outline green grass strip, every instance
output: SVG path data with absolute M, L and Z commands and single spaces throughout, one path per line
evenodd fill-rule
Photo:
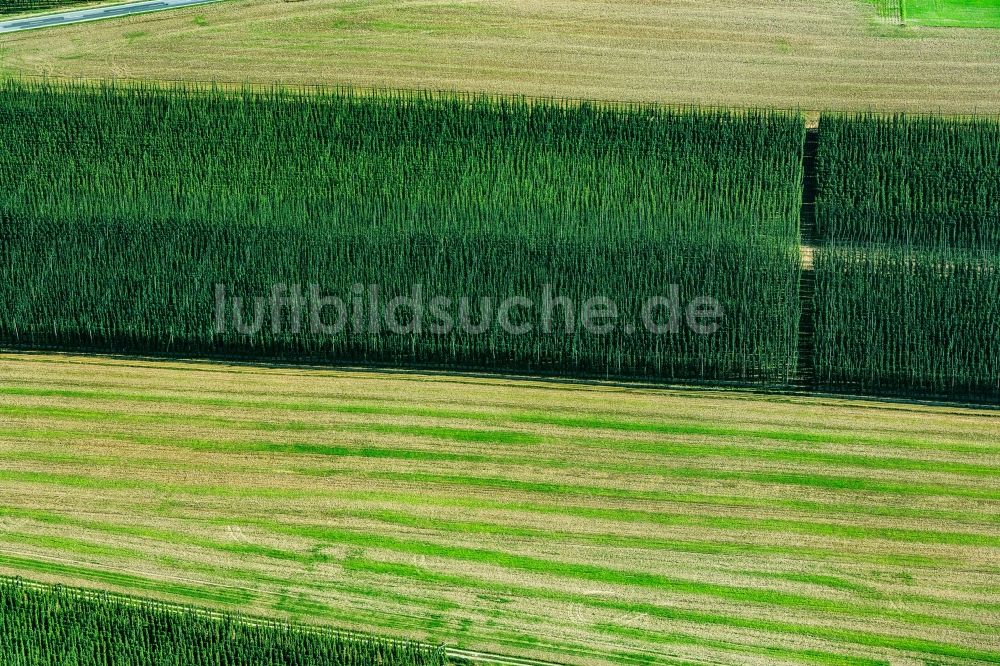
M 1000 437 L 990 442 L 930 442 L 902 437 L 874 437 L 860 433 L 818 432 L 756 428 L 726 427 L 701 423 L 657 422 L 629 420 L 604 416 L 568 416 L 542 412 L 509 410 L 498 412 L 420 407 L 411 405 L 389 406 L 371 403 L 315 402 L 293 402 L 264 399 L 244 399 L 177 396 L 116 391 L 38 388 L 33 386 L 0 386 L 0 394 L 33 397 L 54 397 L 80 399 L 125 400 L 129 401 L 247 409 L 266 409 L 323 413 L 335 413 L 393 417 L 413 417 L 483 421 L 495 425 L 507 423 L 677 436 L 703 436 L 724 439 L 753 439 L 804 444 L 831 444 L 863 446 L 881 448 L 894 447 L 965 453 L 981 453 L 1000 450 Z
M 345 563 L 345 568 L 358 572 L 365 572 L 382 576 L 391 575 L 410 580 L 419 580 L 423 584 L 433 583 L 445 586 L 488 589 L 497 594 L 543 599 L 576 604 L 666 620 L 800 636 L 837 643 L 922 654 L 992 663 L 1000 660 L 1000 652 L 991 652 L 924 639 L 881 634 L 862 631 L 801 624 L 777 620 L 744 617 L 642 603 L 618 601 L 612 598 L 598 597 L 508 584 L 492 584 L 467 576 L 433 572 L 423 567 L 373 561 L 366 558 L 355 558 Z M 978 626 L 977 632 L 985 637 L 990 630 Z
M 684 523 L 720 527 L 724 529 L 742 529 L 752 526 L 782 526 L 782 531 L 797 531 L 832 536 L 860 536 L 864 538 L 878 537 L 895 540 L 935 543 L 953 543 L 967 545 L 1000 546 L 1000 535 L 903 529 L 899 528 L 877 528 L 774 519 L 715 518 L 704 516 L 662 514 L 669 517 L 656 517 L 655 522 Z M 677 500 L 677 495 L 668 491 L 627 490 L 603 487 L 570 485 L 550 482 L 526 481 L 494 477 L 484 477 L 422 473 L 382 472 L 369 474 L 373 478 L 396 481 L 448 485 L 567 496 L 579 496 L 668 502 Z M 345 473 L 338 470 L 330 473 L 339 474 Z
M 695 635 L 676 632 L 667 633 L 649 632 L 614 624 L 598 624 L 593 627 L 603 633 L 619 637 L 649 641 L 663 645 L 690 645 L 739 653 L 745 655 L 751 654 L 776 659 L 788 660 L 824 666 L 884 666 L 890 664 L 887 660 L 867 658 L 817 650 L 795 649 L 773 646 L 763 646 L 748 644 L 739 644 L 727 641 L 711 639 Z
M 246 606 L 255 599 L 255 595 L 248 591 L 240 589 L 213 589 L 174 583 L 157 581 L 118 572 L 99 570 L 59 563 L 0 554 L 0 565 L 12 570 L 19 570 L 91 581 L 124 589 L 140 590 L 179 597 L 198 602 L 207 602 L 232 606 Z
M 752 588 L 680 579 L 658 574 L 615 569 L 588 564 L 554 561 L 499 551 L 405 539 L 382 535 L 376 535 L 332 527 L 283 524 L 269 521 L 251 521 L 252 525 L 275 532 L 337 544 L 364 548 L 383 549 L 413 555 L 446 558 L 538 574 L 564 577 L 604 584 L 617 584 L 682 594 L 698 595 L 733 601 L 867 617 L 894 618 L 908 623 L 978 630 L 978 624 L 934 616 L 892 610 L 879 606 L 869 607 L 856 601 L 840 601 L 764 588 Z

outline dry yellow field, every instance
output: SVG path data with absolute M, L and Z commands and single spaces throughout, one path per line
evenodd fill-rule
M 1000 419 L 995 411 L 885 403 L 473 377 L 7 354 L 0 361 L 0 573 L 97 588 L 576 664 L 767 663 L 984 663 L 1000 659 Z
M 1000 113 L 1000 31 L 913 27 L 902 29 L 878 21 L 872 4 L 861 0 L 514 0 L 367 0 L 363 2 L 338 0 L 230 0 L 216 5 L 0 37 L 0 73 L 67 77 L 160 79 L 487 91 L 530 95 L 741 106 L 770 106 L 806 109 L 865 109 Z

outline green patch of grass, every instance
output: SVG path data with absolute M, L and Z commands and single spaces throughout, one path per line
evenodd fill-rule
M 198 15 L 193 19 L 193 23 L 197 26 L 201 27 L 205 27 L 209 25 L 207 18 L 203 15 Z
M 384 434 L 425 437 L 443 439 L 452 441 L 473 443 L 508 444 L 539 444 L 545 441 L 544 437 L 513 431 L 464 429 L 444 427 L 420 426 L 406 426 L 387 424 L 360 424 L 355 427 L 362 430 Z
M 711 423 L 633 420 L 601 415 L 574 415 L 545 412 L 513 410 L 498 412 L 484 412 L 473 409 L 446 409 L 405 404 L 381 404 L 361 402 L 319 401 L 290 401 L 261 398 L 245 399 L 128 392 L 113 390 L 90 390 L 14 385 L 0 386 L 0 395 L 136 402 L 242 409 L 270 409 L 281 411 L 392 417 L 408 417 L 450 420 L 469 420 L 496 426 L 506 424 L 548 426 L 575 429 L 649 434 L 676 437 L 701 436 L 740 441 L 748 439 L 801 444 L 831 444 L 928 450 L 978 454 L 1000 450 L 1000 438 L 973 443 L 968 441 L 927 441 L 901 437 L 870 436 L 858 433 L 765 429 L 761 428 L 721 426 Z M 426 435 L 461 441 L 496 441 L 506 443 L 538 443 L 538 437 L 511 431 L 495 431 L 489 434 L 467 434 L 488 431 L 452 428 L 432 429 Z
M 142 591 L 182 598 L 191 602 L 216 604 L 240 607 L 246 606 L 255 599 L 255 595 L 249 591 L 230 587 L 202 587 L 148 579 L 123 573 L 46 561 L 36 558 L 24 558 L 0 554 L 0 566 L 16 571 L 23 571 L 78 579 L 124 589 Z
M 775 646 L 762 646 L 707 638 L 691 634 L 676 632 L 653 634 L 652 642 L 662 645 L 683 645 L 704 647 L 744 654 L 751 654 L 770 658 L 774 660 L 786 660 L 795 662 L 828 666 L 879 666 L 888 664 L 888 660 L 882 660 L 851 656 L 815 650 L 794 649 Z M 598 624 L 594 628 L 604 633 L 622 638 L 650 640 L 651 632 L 615 624 Z
M 69 553 L 81 555 L 123 558 L 137 558 L 142 555 L 136 550 L 94 543 L 78 539 L 49 535 L 22 533 L 13 532 L 5 530 L 0 535 L 0 542 L 15 543 L 50 549 L 62 553 Z
M 955 532 L 894 528 L 827 522 L 787 519 L 731 517 L 672 512 L 659 512 L 597 507 L 550 507 L 538 506 L 538 510 L 568 515 L 625 521 L 628 522 L 642 520 L 656 524 L 676 526 L 690 526 L 749 532 L 787 532 L 837 538 L 858 539 L 879 539 L 909 543 L 932 543 L 971 546 L 1000 547 L 1000 535 L 968 532 Z M 483 481 L 486 487 L 502 488 L 509 484 L 544 487 L 557 485 L 524 482 L 516 483 L 506 479 L 482 479 L 471 477 L 477 481 Z M 574 488 L 578 495 L 591 496 L 603 489 Z M 440 477 L 447 480 L 455 477 Z
M 96 490 L 143 490 L 166 495 L 186 495 L 216 497 L 255 498 L 276 498 L 305 500 L 316 496 L 312 491 L 262 487 L 244 487 L 171 484 L 134 479 L 104 478 L 85 475 L 75 475 L 51 472 L 0 470 L 0 480 L 13 483 L 18 482 Z
M 981 453 L 1000 449 L 1000 440 L 995 439 L 973 444 L 967 441 L 945 442 L 930 442 L 900 437 L 874 437 L 857 433 L 766 429 L 723 426 L 706 423 L 658 422 L 631 420 L 599 416 L 580 416 L 560 415 L 542 412 L 524 412 L 511 415 L 511 420 L 520 423 L 578 428 L 590 430 L 604 430 L 633 433 L 644 433 L 675 436 L 701 436 L 725 439 L 752 439 L 803 444 L 832 444 L 941 450 L 964 453 Z
M 271 409 L 281 411 L 344 414 L 421 417 L 447 419 L 475 419 L 492 418 L 487 414 L 472 410 L 444 409 L 407 405 L 390 405 L 356 402 L 347 403 L 333 400 L 321 401 L 295 401 L 264 398 L 236 398 L 212 396 L 196 396 L 159 393 L 135 392 L 105 389 L 89 389 L 42 387 L 31 385 L 12 384 L 0 387 L 0 395 L 32 397 L 52 397 L 68 399 L 137 402 L 243 409 Z
M 278 455 L 305 455 L 335 457 L 353 457 L 373 459 L 383 459 L 444 462 L 460 462 L 490 464 L 496 459 L 488 455 L 453 453 L 442 451 L 435 451 L 408 449 L 302 443 L 260 442 L 234 442 L 194 439 L 176 439 L 144 437 L 133 438 L 136 442 L 161 446 L 173 446 L 192 450 L 231 453 L 264 453 Z
M 812 473 L 806 474 L 775 472 L 751 472 L 710 469 L 687 468 L 673 470 L 674 475 L 694 479 L 749 481 L 765 484 L 792 485 L 834 490 L 939 497 L 963 497 L 993 501 L 1000 500 L 1000 489 L 974 487 L 951 484 L 911 483 L 884 481 L 848 476 L 839 476 Z
M 309 431 L 322 430 L 327 426 L 290 421 L 255 421 L 232 419 L 201 415 L 196 416 L 161 414 L 138 414 L 131 411 L 88 409 L 48 406 L 22 406 L 2 405 L 0 409 L 0 415 L 16 418 L 35 419 L 50 418 L 89 422 L 124 424 L 141 424 L 157 426 L 202 424 L 242 430 L 283 431 Z
M 617 599 L 509 584 L 492 584 L 466 576 L 439 573 L 423 568 L 356 558 L 350 564 L 351 570 L 410 578 L 414 576 L 426 583 L 491 591 L 495 593 L 564 602 L 664 620 L 777 633 L 883 649 L 890 649 L 991 663 L 1000 659 L 1000 654 L 932 640 L 888 635 L 848 629 L 842 629 L 771 619 L 752 618 L 639 602 L 622 601 Z
M 464 496 L 443 496 L 429 493 L 345 491 L 336 495 L 345 500 L 380 502 L 390 500 L 403 506 L 417 507 L 427 505 L 478 510 L 500 510 L 559 515 L 626 523 L 647 523 L 665 525 L 684 524 L 683 514 L 665 508 L 658 511 L 543 503 L 510 498 L 500 501 L 486 497 Z M 817 518 L 828 519 L 832 516 L 866 513 L 849 504 L 827 504 L 809 501 L 774 498 L 756 499 L 746 497 L 705 495 L 694 493 L 676 493 L 667 501 L 689 504 L 726 507 L 765 508 L 779 508 L 819 514 Z M 889 517 L 916 518 L 932 517 L 969 523 L 975 517 L 974 524 L 990 526 L 1000 521 L 1000 517 L 994 514 L 979 516 L 958 511 L 937 510 L 912 507 L 882 507 L 871 511 L 870 515 Z M 893 555 L 893 562 L 921 566 L 942 565 L 940 560 L 921 556 L 898 553 Z M 738 529 L 766 530 L 765 526 L 750 527 L 750 523 L 743 523 Z M 835 551 L 819 549 L 807 551 L 815 555 L 828 554 Z M 866 561 L 881 562 L 886 560 L 870 553 Z M 787 551 L 776 549 L 775 553 Z
M 1000 28 L 1000 0 L 904 0 L 906 11 L 905 16 L 907 24 L 942 27 L 978 28 Z
M 219 551 L 228 553 L 243 557 L 272 559 L 309 565 L 329 561 L 329 557 L 320 553 L 302 554 L 287 550 L 249 543 L 235 543 L 231 544 L 215 542 L 198 538 L 194 543 Z
M 185 416 L 136 414 L 119 408 L 105 410 L 47 406 L 1 406 L 0 413 L 11 417 L 62 418 L 75 420 L 143 423 L 152 425 L 176 423 L 205 424 L 270 431 L 300 430 L 349 429 L 385 434 L 434 438 L 460 442 L 508 444 L 537 444 L 546 441 L 540 436 L 509 430 L 491 430 L 434 426 L 412 426 L 363 423 L 332 426 L 287 420 L 265 421 L 249 421 L 201 415 Z M 452 416 L 436 410 L 419 409 L 400 409 L 394 410 L 362 405 L 292 405 L 280 402 L 261 402 L 206 398 L 146 398 L 148 402 L 239 408 L 261 408 L 291 409 L 332 413 L 433 417 Z M 34 390 L 17 387 L 2 387 L 0 394 L 39 397 L 54 397 L 85 399 L 134 400 L 135 395 L 100 391 L 81 391 L 57 389 Z
M 272 605 L 273 609 L 283 614 L 286 614 L 294 618 L 299 617 L 309 618 L 313 619 L 322 618 L 330 615 L 330 607 L 311 598 L 304 594 L 298 594 L 294 596 L 286 594 L 280 594 L 276 602 Z
M 974 623 L 877 607 L 867 607 L 858 602 L 847 602 L 762 587 L 744 587 L 676 578 L 658 574 L 617 569 L 588 564 L 557 561 L 493 550 L 435 543 L 382 535 L 376 535 L 325 526 L 284 525 L 260 520 L 254 523 L 277 532 L 366 549 L 383 549 L 417 556 L 446 558 L 531 573 L 584 580 L 595 583 L 624 585 L 680 594 L 700 595 L 748 604 L 756 604 L 876 617 L 890 617 L 919 625 L 956 627 L 972 631 L 979 626 Z
M 872 587 L 838 576 L 802 573 L 767 573 L 767 577 L 820 586 L 836 590 L 854 593 L 862 597 L 879 598 L 883 596 Z
M 750 481 L 765 484 L 777 484 L 836 490 L 860 491 L 905 496 L 945 497 L 949 496 L 991 500 L 1000 499 L 1000 491 L 987 488 L 979 489 L 971 487 L 935 484 L 907 484 L 848 477 L 770 472 L 737 472 L 720 469 L 677 468 L 662 477 L 726 481 Z M 664 490 L 643 490 L 598 486 L 587 486 L 516 479 L 465 475 L 445 475 L 420 472 L 373 472 L 369 476 L 384 480 L 417 483 L 432 483 L 502 489 L 508 491 L 553 494 L 568 496 L 618 497 L 625 499 L 641 499 L 653 501 L 681 501 L 694 499 L 697 495 Z M 313 472 L 322 475 L 338 475 L 346 473 L 340 469 Z

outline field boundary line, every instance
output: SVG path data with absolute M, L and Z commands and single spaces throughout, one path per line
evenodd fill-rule
M 311 361 L 294 362 L 275 358 L 251 358 L 244 356 L 217 354 L 198 356 L 180 354 L 143 352 L 133 354 L 85 348 L 51 347 L 36 345 L 13 345 L 5 342 L 0 348 L 0 355 L 64 357 L 66 362 L 84 358 L 144 367 L 143 364 L 170 363 L 207 366 L 199 371 L 223 373 L 238 368 L 248 369 L 381 374 L 416 377 L 423 376 L 437 379 L 534 382 L 570 388 L 617 389 L 636 391 L 713 393 L 731 398 L 795 398 L 869 403 L 858 407 L 909 411 L 917 407 L 1000 412 L 1000 403 L 929 396 L 857 393 L 846 388 L 842 391 L 808 389 L 793 385 L 757 385 L 732 381 L 671 382 L 639 377 L 612 378 L 591 375 L 529 374 L 503 370 L 493 371 L 425 365 L 400 366 L 391 364 L 330 363 Z
M 939 110 L 909 111 L 871 106 L 847 110 L 830 110 L 822 108 L 789 107 L 773 105 L 710 104 L 690 102 L 673 102 L 661 100 L 627 100 L 615 98 L 575 97 L 423 87 L 364 86 L 332 83 L 326 84 L 312 84 L 302 83 L 288 84 L 230 80 L 147 78 L 123 76 L 96 78 L 55 74 L 29 74 L 18 72 L 7 72 L 0 76 L 0 83 L 10 81 L 31 84 L 57 83 L 61 84 L 122 86 L 133 89 L 153 89 L 158 90 L 185 89 L 191 92 L 209 92 L 213 90 L 235 93 L 246 92 L 314 95 L 325 93 L 350 92 L 360 97 L 375 97 L 405 94 L 443 100 L 460 100 L 474 97 L 497 101 L 522 100 L 529 103 L 560 103 L 571 107 L 585 105 L 609 109 L 622 109 L 648 106 L 662 109 L 682 111 L 696 110 L 739 113 L 774 112 L 801 116 L 809 128 L 817 127 L 821 114 L 868 115 L 883 117 L 938 118 L 953 120 L 987 120 L 1000 122 L 1000 113 L 981 113 L 977 111 L 961 113 L 947 113 Z M 205 0 L 209 3 L 217 3 L 225 0 Z
M 304 632 L 360 640 L 379 640 L 398 645 L 412 645 L 434 650 L 443 650 L 447 657 L 472 663 L 500 666 L 565 666 L 561 663 L 453 647 L 416 640 L 403 639 L 385 635 L 268 618 L 236 612 L 225 611 L 134 595 L 57 583 L 46 583 L 7 574 L 0 574 L 0 580 L 15 582 L 35 590 L 48 591 L 58 586 L 91 600 L 111 598 L 133 607 L 154 606 L 176 613 L 188 612 L 211 619 L 227 619 L 250 626 L 281 629 L 287 627 L 293 627 Z M 115 568 L 115 572 L 139 576 L 151 581 L 162 580 L 234 589 L 249 592 L 254 590 L 240 586 L 201 581 L 176 576 L 162 575 L 151 577 L 147 574 Z M 22 552 L 3 548 L 0 553 L 23 557 L 31 557 L 68 565 L 81 566 L 93 564 L 77 560 Z

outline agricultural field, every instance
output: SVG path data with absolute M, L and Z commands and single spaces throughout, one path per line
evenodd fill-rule
M 351 363 L 682 381 L 719 382 L 996 402 L 1000 397 L 1000 230 L 1000 124 L 995 119 L 823 114 L 817 131 L 815 238 L 801 238 L 806 130 L 803 115 L 772 111 L 723 111 L 638 104 L 614 105 L 404 92 L 371 95 L 342 90 L 290 92 L 147 86 L 7 84 L 0 91 L 0 342 L 17 347 L 224 356 L 333 364 Z M 683 324 L 682 310 L 706 297 L 717 305 L 714 331 Z M 581 311 L 596 296 L 614 308 L 606 326 L 589 326 Z
M 76 8 L 83 5 L 94 4 L 94 0 L 3 0 L 0 3 L 0 16 L 15 15 L 39 12 L 50 10 L 58 10 L 72 8 Z
M 826 114 L 821 118 L 818 163 L 819 190 L 817 205 L 817 232 L 821 241 L 832 243 L 855 243 L 932 248 L 961 248 L 989 253 L 1000 250 L 1000 122 L 992 118 L 957 120 L 922 116 L 884 116 Z
M 907 22 L 914 25 L 971 28 L 1000 28 L 1000 0 L 900 0 L 905 3 L 905 17 Z
M 799 212 L 801 203 L 803 118 L 786 113 L 674 110 L 648 105 L 609 107 L 399 93 L 371 98 L 343 92 L 291 94 L 72 86 L 25 86 L 9 82 L 0 93 L 0 229 L 0 340 L 8 344 L 119 351 L 238 355 L 314 361 L 393 364 L 781 384 L 795 373 L 798 347 Z M 285 311 L 266 319 L 235 303 L 269 298 L 276 285 L 295 286 L 311 304 L 333 297 L 345 305 L 339 318 L 331 307 L 321 329 L 303 314 L 296 325 Z M 414 315 L 389 317 L 385 308 L 368 308 L 380 326 L 356 326 L 346 304 L 371 302 L 411 298 L 419 285 L 423 300 L 448 299 L 444 314 L 417 326 Z M 716 298 L 726 324 L 709 336 L 682 325 L 666 306 L 646 311 L 646 304 L 672 293 L 686 306 L 700 298 Z M 593 296 L 612 301 L 622 323 L 594 332 L 576 312 Z M 529 298 L 502 327 L 502 302 Z M 544 320 L 546 294 L 577 305 L 551 309 Z M 677 331 L 656 333 L 649 324 L 666 327 L 676 322 Z
M 996 528 L 1000 496 L 1000 441 L 995 412 L 961 408 L 513 379 L 7 354 L 0 358 L 0 477 L 6 489 L 0 515 L 0 573 L 267 616 L 578 664 L 767 663 L 987 663 L 1000 659 L 1000 540 Z
M 502 656 L 490 663 L 582 666 L 694 664 L 1000 664 L 1000 31 L 996 0 L 635 0 L 458 0 L 229 0 L 190 9 L 0 36 L 0 589 L 0 664 L 216 666 L 466 666 L 467 651 Z M 0 13 L 67 4 L 69 0 L 12 0 Z
M 946 113 L 1000 113 L 1000 34 L 993 30 L 961 30 L 923 26 L 900 28 L 879 20 L 869 0 L 731 0 L 596 2 L 589 0 L 542 2 L 486 0 L 371 1 L 313 0 L 289 3 L 270 0 L 228 0 L 220 4 L 160 14 L 0 37 L 0 72 L 18 75 L 96 79 L 119 78 L 294 85 L 349 85 L 362 88 L 425 89 L 709 105 L 837 110 L 938 111 Z
M 300 626 L 261 622 L 234 615 L 207 613 L 194 608 L 172 608 L 160 602 L 148 602 L 56 586 L 41 586 L 20 580 L 0 580 L 0 606 L 3 610 L 0 637 L 0 657 L 4 664 L 114 664 L 118 666 L 178 665 L 189 666 L 217 666 L 221 664 L 252 664 L 256 666 L 273 666 L 322 664 L 326 666 L 361 666 L 369 663 L 384 666 L 444 666 L 450 663 L 438 649 L 365 637 L 349 637 Z
M 1000 235 L 1000 123 L 988 119 L 952 121 L 937 118 L 824 115 L 819 124 L 817 231 L 821 245 L 816 253 L 816 316 L 815 365 L 822 385 L 852 384 L 862 390 L 926 390 L 940 394 L 980 397 L 993 402 L 1000 398 Z
M 921 26 L 963 28 L 1000 28 L 1000 0 L 873 0 L 879 17 L 908 26 Z
M 855 386 L 857 391 L 929 393 L 995 402 L 1000 394 L 1000 261 L 997 256 L 962 251 L 872 248 L 857 246 L 821 247 L 815 254 L 817 281 L 817 329 L 815 351 L 820 386 Z

